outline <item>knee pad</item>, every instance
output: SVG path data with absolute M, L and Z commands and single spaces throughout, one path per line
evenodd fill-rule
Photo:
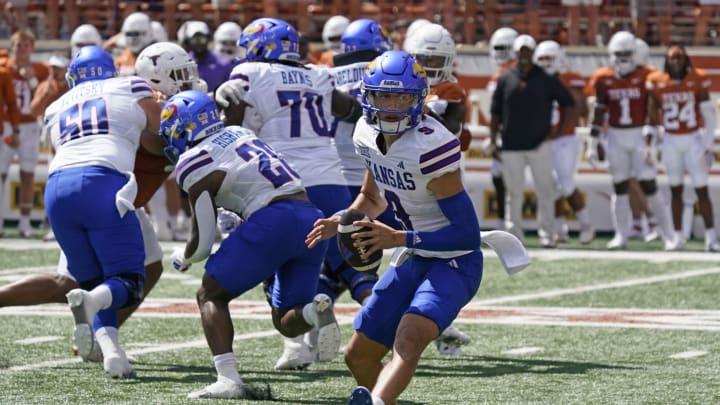
M 347 285 L 339 275 L 339 273 L 330 271 L 328 265 L 323 265 L 319 279 L 319 292 L 327 294 L 334 300 L 345 291 L 348 289 Z M 346 268 L 345 264 L 340 268 Z
M 138 304 L 142 301 L 145 282 L 145 278 L 144 274 L 138 273 L 122 273 L 109 278 L 110 279 L 119 281 L 124 285 L 128 292 L 128 298 L 126 303 L 122 308 L 134 306 Z
M 347 267 L 340 272 L 340 277 L 345 284 L 349 288 L 352 298 L 359 303 L 359 293 L 367 288 L 371 288 L 378 280 L 378 276 L 376 272 L 360 272 L 351 267 Z

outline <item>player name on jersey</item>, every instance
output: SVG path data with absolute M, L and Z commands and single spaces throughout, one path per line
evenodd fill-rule
M 282 84 L 301 84 L 306 85 L 312 87 L 313 85 L 312 81 L 310 76 L 300 71 L 282 71 L 278 73 L 280 73 L 282 78 Z
M 626 88 L 608 89 L 608 94 L 611 100 L 619 100 L 628 98 L 631 99 L 637 99 L 642 97 L 640 88 L 635 87 L 631 88 Z

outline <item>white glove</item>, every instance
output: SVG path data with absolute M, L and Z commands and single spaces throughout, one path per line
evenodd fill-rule
M 190 267 L 192 263 L 186 263 L 185 254 L 185 247 L 175 247 L 171 255 L 171 262 L 175 270 L 182 272 L 186 272 Z
M 588 139 L 586 153 L 586 158 L 590 164 L 594 167 L 598 167 L 600 163 L 597 150 L 599 141 L 597 137 L 591 136 Z
M 227 108 L 231 104 L 241 104 L 243 94 L 242 85 L 243 81 L 236 79 L 234 80 L 229 80 L 220 85 L 215 91 L 215 100 L 220 107 Z
M 233 212 L 222 208 L 218 208 L 217 213 L 217 225 L 222 233 L 230 233 L 235 230 L 240 223 L 242 223 L 240 216 Z
M 448 106 L 448 100 L 440 99 L 437 98 L 426 102 L 425 105 L 427 107 L 439 116 L 443 116 L 445 113 Z

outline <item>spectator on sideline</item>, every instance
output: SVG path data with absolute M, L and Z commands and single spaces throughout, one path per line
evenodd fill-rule
M 524 241 L 524 232 L 522 228 L 522 208 L 525 185 L 525 168 L 530 165 L 537 199 L 540 244 L 544 247 L 556 247 L 556 236 L 554 224 L 554 206 L 556 187 L 553 175 L 551 140 L 565 134 L 576 121 L 575 103 L 571 94 L 557 77 L 547 75 L 540 67 L 533 63 L 532 58 L 536 44 L 533 38 L 527 35 L 521 35 L 516 38 L 512 47 L 517 57 L 517 64 L 501 75 L 492 98 L 490 131 L 491 135 L 491 152 L 499 159 L 503 160 L 503 179 L 508 191 L 507 199 L 506 228 L 520 239 Z M 553 102 L 557 102 L 562 111 L 562 120 L 556 131 L 551 131 Z M 499 135 L 502 140 L 502 153 L 496 142 Z
M 32 237 L 35 233 L 30 222 L 34 198 L 34 178 L 40 150 L 41 129 L 37 121 L 37 117 L 31 114 L 30 103 L 39 84 L 47 79 L 50 74 L 49 68 L 45 63 L 32 62 L 31 57 L 34 50 L 35 40 L 34 34 L 28 30 L 23 30 L 14 33 L 11 37 L 11 49 L 13 58 L 0 60 L 0 64 L 6 67 L 12 75 L 17 106 L 20 113 L 19 133 L 13 132 L 11 144 L 4 144 L 0 156 L 0 188 L 4 184 L 7 178 L 9 166 L 16 155 L 20 162 L 20 187 L 19 194 L 20 216 L 17 230 L 21 237 Z M 9 125 L 5 125 L 3 133 L 11 132 Z M 0 223 L 3 223 L 4 215 L 0 215 Z
M 188 21 L 185 32 L 187 45 L 191 56 L 197 63 L 200 77 L 206 82 L 209 91 L 215 90 L 219 85 L 228 80 L 230 73 L 233 68 L 233 61 L 218 53 L 210 49 L 210 40 L 211 38 L 209 28 L 205 22 L 201 21 Z

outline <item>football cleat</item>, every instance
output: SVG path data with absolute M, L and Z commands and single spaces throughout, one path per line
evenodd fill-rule
M 81 289 L 74 289 L 66 294 L 66 297 L 74 318 L 75 325 L 73 331 L 73 341 L 79 355 L 84 359 L 89 357 L 92 353 L 96 344 L 93 331 L 93 319 L 97 311 L 92 304 L 88 293 Z
M 116 353 L 112 356 L 106 357 L 103 361 L 105 373 L 106 377 L 114 379 L 125 379 L 136 378 L 136 373 L 134 369 L 130 364 L 124 353 L 121 351 Z
M 303 370 L 313 363 L 316 357 L 316 355 L 304 340 L 304 335 L 293 338 L 284 338 L 284 350 L 281 356 L 277 361 L 274 367 L 275 370 Z
M 617 250 L 626 248 L 627 244 L 627 238 L 623 236 L 620 234 L 616 234 L 607 244 L 607 249 L 612 250 Z
M 352 390 L 351 394 L 348 401 L 348 405 L 373 405 L 373 401 L 372 396 L 370 392 L 367 388 L 362 386 L 358 386 Z
M 329 296 L 321 293 L 316 295 L 313 301 L 313 308 L 317 314 L 318 320 L 317 327 L 318 331 L 317 344 L 316 351 L 317 349 L 316 359 L 321 362 L 333 360 L 338 355 L 341 342 L 341 336 L 340 329 L 333 311 L 333 303 Z
M 214 383 L 207 386 L 200 390 L 189 393 L 187 398 L 192 399 L 242 399 L 246 396 L 245 389 L 242 383 L 239 383 L 223 377 L 218 377 L 218 380 Z
M 470 337 L 459 330 L 452 325 L 449 325 L 435 340 L 436 347 L 440 354 L 451 356 L 459 356 L 463 355 L 463 351 L 460 346 L 466 345 L 470 343 Z
M 585 225 L 582 225 L 580 230 L 579 239 L 580 243 L 583 244 L 589 244 L 594 239 L 595 235 L 595 230 L 593 226 L 589 224 Z
M 464 352 L 461 347 L 453 344 L 449 344 L 444 342 L 440 340 L 435 340 L 435 344 L 438 351 L 441 355 L 447 356 L 451 356 L 456 357 L 464 355 Z
M 706 240 L 705 243 L 705 250 L 709 252 L 720 252 L 720 243 L 716 240 Z

